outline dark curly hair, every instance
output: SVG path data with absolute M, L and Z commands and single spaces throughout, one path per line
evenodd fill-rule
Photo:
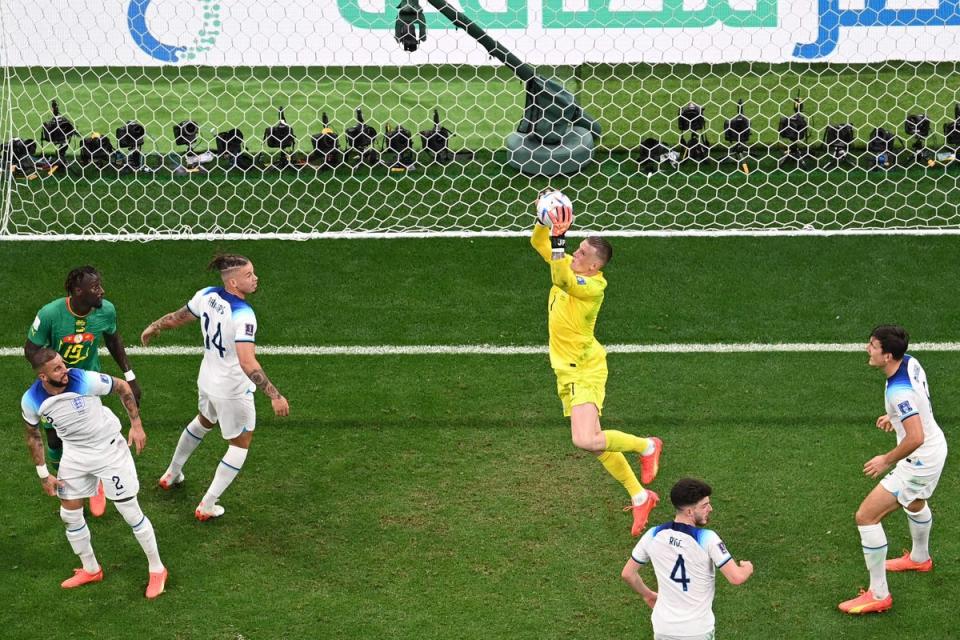
M 68 295 L 72 294 L 72 293 L 75 288 L 80 286 L 85 277 L 90 276 L 100 277 L 100 274 L 96 268 L 89 265 L 74 268 L 68 275 L 65 282 L 65 289 Z

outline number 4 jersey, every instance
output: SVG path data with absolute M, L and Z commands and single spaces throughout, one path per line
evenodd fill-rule
M 732 559 L 719 536 L 711 530 L 674 522 L 670 522 L 648 529 L 638 542 L 632 553 L 633 560 L 644 565 L 652 560 L 657 579 L 658 598 L 652 613 L 653 630 L 657 634 L 673 636 L 700 636 L 714 630 L 715 620 L 712 609 L 715 587 L 715 570 Z
M 220 398 L 237 398 L 253 392 L 255 387 L 240 367 L 236 351 L 236 343 L 246 342 L 254 343 L 257 329 L 257 321 L 252 307 L 243 299 L 228 292 L 223 287 L 208 287 L 197 292 L 187 304 L 188 310 L 199 318 L 205 351 L 198 378 L 198 388 L 208 395 Z

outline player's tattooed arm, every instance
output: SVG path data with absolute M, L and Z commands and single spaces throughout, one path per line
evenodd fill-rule
M 50 496 L 56 496 L 57 492 L 58 482 L 56 475 L 50 473 L 46 469 L 46 465 L 44 457 L 44 448 L 40 433 L 39 425 L 34 425 L 24 422 L 25 426 L 25 436 L 27 445 L 32 459 L 39 472 L 43 471 L 45 475 L 40 476 L 40 482 L 45 493 Z
M 289 416 L 289 404 L 287 400 L 271 382 L 256 359 L 254 344 L 249 342 L 236 342 L 236 349 L 239 363 L 243 372 L 255 385 L 262 392 L 270 398 L 275 415 L 280 416 Z
M 128 434 L 127 441 L 128 446 L 134 446 L 137 454 L 141 453 L 146 444 L 147 437 L 143 428 L 139 411 L 139 407 L 129 384 L 125 381 L 117 378 L 113 378 L 113 392 L 118 395 L 128 414 L 131 424 Z
M 25 422 L 25 435 L 26 443 L 33 461 L 34 465 L 39 466 L 45 464 L 44 449 L 39 427 Z
M 258 368 L 248 374 L 249 379 L 255 384 L 260 391 L 272 399 L 279 399 L 281 394 L 269 379 L 262 368 Z
M 117 378 L 113 378 L 113 392 L 118 395 L 127 412 L 132 424 L 140 421 L 139 407 L 129 384 L 124 380 Z
M 185 325 L 189 322 L 196 320 L 196 316 L 185 306 L 175 311 L 167 314 L 150 324 L 141 334 L 141 342 L 144 346 L 148 345 L 150 340 L 164 330 L 174 328 Z

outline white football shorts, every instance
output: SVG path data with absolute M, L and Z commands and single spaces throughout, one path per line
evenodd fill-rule
M 218 424 L 223 438 L 229 440 L 237 437 L 246 431 L 254 431 L 256 424 L 255 406 L 252 393 L 248 393 L 241 398 L 217 398 L 199 390 L 199 397 L 198 408 L 201 415 L 212 423 Z
M 77 448 L 65 443 L 64 454 L 59 466 L 58 479 L 60 483 L 58 494 L 59 498 L 68 500 L 89 498 L 96 494 L 98 482 L 103 482 L 106 497 L 114 501 L 130 498 L 138 494 L 140 486 L 133 457 L 123 435 L 118 431 L 113 439 L 107 442 L 102 449 Z
M 945 458 L 932 470 L 928 467 L 925 475 L 915 475 L 908 469 L 899 464 L 881 480 L 880 485 L 896 497 L 899 503 L 905 508 L 915 500 L 920 499 L 926 500 L 931 497 L 939 481 L 944 466 Z

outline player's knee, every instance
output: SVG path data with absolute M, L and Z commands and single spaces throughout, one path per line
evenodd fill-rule
M 134 527 L 139 525 L 145 517 L 139 505 L 136 497 L 127 500 L 115 502 L 115 506 L 129 526 Z
M 249 448 L 252 441 L 253 431 L 245 431 L 229 441 L 231 445 L 246 449 Z
M 201 425 L 206 429 L 212 429 L 215 425 L 215 423 L 209 420 L 201 414 L 198 414 L 197 417 Z
M 858 526 L 865 526 L 875 524 L 881 521 L 872 514 L 861 508 L 859 508 L 855 515 L 855 521 Z
M 587 434 L 574 432 L 572 435 L 572 441 L 575 447 L 585 451 L 593 452 L 602 449 L 595 434 Z

